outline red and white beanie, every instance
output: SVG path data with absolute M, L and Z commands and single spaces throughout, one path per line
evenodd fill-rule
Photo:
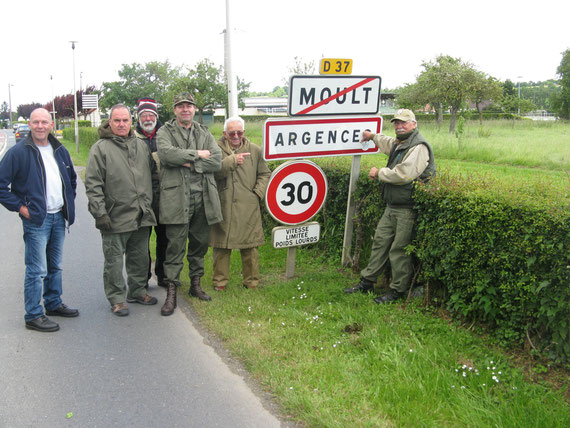
M 143 112 L 148 111 L 154 113 L 156 117 L 158 117 L 157 106 L 157 101 L 151 98 L 143 98 L 138 101 L 137 112 L 138 116 L 140 116 Z

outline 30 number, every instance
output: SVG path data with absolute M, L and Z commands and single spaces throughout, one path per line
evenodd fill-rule
M 295 189 L 295 185 L 291 183 L 287 183 L 280 187 L 287 190 L 286 196 L 288 197 L 288 200 L 282 200 L 281 204 L 285 206 L 289 206 L 293 204 L 297 200 L 302 204 L 307 204 L 312 200 L 313 196 L 313 188 L 312 184 L 308 181 L 304 181 L 299 184 L 298 189 Z M 306 192 L 304 192 L 303 188 L 306 188 Z

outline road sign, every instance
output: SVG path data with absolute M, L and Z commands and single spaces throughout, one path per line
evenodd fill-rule
M 353 63 L 352 59 L 326 58 L 322 58 L 320 64 L 320 75 L 333 74 L 352 74 L 352 67 Z
M 82 109 L 97 109 L 98 107 L 98 96 L 97 94 L 89 95 L 86 94 L 82 96 Z
M 320 237 L 320 224 L 317 222 L 309 222 L 294 226 L 282 226 L 273 228 L 272 233 L 273 248 L 285 248 L 303 245 L 312 244 L 318 242 Z
M 267 187 L 265 200 L 267 210 L 274 219 L 284 224 L 292 225 L 306 222 L 316 215 L 324 203 L 327 192 L 327 182 L 326 177 L 322 169 L 312 162 L 304 160 L 287 162 L 279 166 L 272 174 Z
M 381 77 L 377 76 L 317 76 L 297 75 L 290 78 L 288 107 L 290 116 L 356 115 L 363 114 L 378 114 L 380 101 Z
M 279 160 L 301 158 L 352 155 L 374 154 L 380 151 L 373 142 L 360 143 L 362 132 L 367 129 L 374 133 L 380 133 L 382 129 L 382 117 L 343 117 L 341 118 L 300 118 L 268 119 L 264 125 L 263 141 L 264 145 L 263 154 L 265 160 Z

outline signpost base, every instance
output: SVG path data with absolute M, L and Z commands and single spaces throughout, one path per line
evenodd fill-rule
M 352 156 L 352 163 L 348 194 L 347 208 L 345 222 L 345 229 L 343 243 L 343 248 L 341 262 L 345 268 L 351 261 L 350 252 L 352 244 L 353 224 L 353 220 L 355 208 L 354 193 L 356 189 L 357 182 L 360 172 L 361 160 L 361 156 Z
M 288 247 L 287 255 L 286 270 L 285 276 L 288 280 L 294 276 L 295 272 L 296 251 L 296 247 Z

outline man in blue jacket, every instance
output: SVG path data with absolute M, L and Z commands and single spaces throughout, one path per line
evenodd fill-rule
M 68 150 L 50 133 L 54 124 L 47 110 L 39 108 L 32 112 L 29 120 L 30 132 L 27 139 L 18 143 L 8 151 L 0 162 L 0 203 L 11 211 L 18 212 L 23 224 L 26 269 L 24 287 L 26 328 L 43 332 L 59 331 L 59 325 L 47 318 L 46 314 L 52 316 L 75 317 L 79 315 L 79 310 L 70 308 L 62 302 L 62 259 L 66 222 L 68 226 L 74 222 L 75 212 L 74 201 L 76 193 L 76 175 Z M 41 306 L 43 289 L 44 308 Z

